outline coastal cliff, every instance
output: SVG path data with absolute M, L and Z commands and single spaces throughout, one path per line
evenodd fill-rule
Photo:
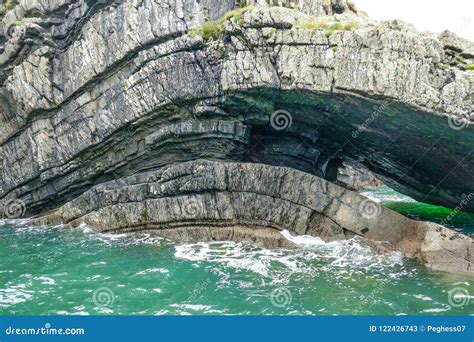
M 84 221 L 102 232 L 148 230 L 182 240 L 193 238 L 269 240 L 267 245 L 284 244 L 276 232 L 285 229 L 330 240 L 359 235 L 366 237 L 382 250 L 401 250 L 404 254 L 436 269 L 472 273 L 474 258 L 472 239 L 434 224 L 414 221 L 380 207 L 351 191 L 357 188 L 350 165 L 369 178 L 368 183 L 381 182 L 418 200 L 468 211 L 474 211 L 474 202 L 465 198 L 474 192 L 474 116 L 474 44 L 447 32 L 441 34 L 421 33 L 401 21 L 373 22 L 347 1 L 310 0 L 306 1 L 128 0 L 118 1 L 24 0 L 11 2 L 0 20 L 0 198 L 7 213 L 11 202 L 21 203 L 20 215 L 44 222 L 77 225 Z

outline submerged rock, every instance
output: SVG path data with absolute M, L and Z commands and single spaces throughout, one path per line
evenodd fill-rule
M 425 242 L 435 225 L 411 221 L 384 209 L 377 222 L 383 227 L 373 227 L 348 203 L 330 210 L 280 198 L 309 192 L 295 183 L 286 196 L 270 176 L 284 169 L 325 185 L 335 193 L 322 191 L 313 201 L 320 203 L 322 197 L 339 204 L 341 191 L 352 199 L 353 194 L 324 180 L 355 190 L 363 183 L 381 182 L 419 200 L 455 208 L 474 190 L 473 87 L 473 44 L 447 33 L 439 35 L 417 32 L 410 26 L 398 21 L 376 23 L 357 11 L 350 2 L 341 0 L 308 0 L 249 1 L 221 0 L 106 1 L 36 0 L 17 4 L 0 19 L 0 200 L 7 204 L 14 200 L 24 204 L 24 216 L 54 212 L 48 218 L 75 224 L 84 219 L 100 230 L 167 229 L 174 237 L 201 234 L 212 239 L 237 234 L 248 236 L 248 228 L 292 229 L 297 234 L 309 233 L 330 240 L 357 233 L 377 242 L 383 239 L 374 232 L 382 232 L 393 247 L 437 269 L 469 270 L 470 262 L 459 249 L 469 250 L 464 237 L 442 242 Z M 192 161 L 199 159 L 215 160 L 214 169 L 235 168 L 250 178 L 235 185 L 236 191 L 222 190 L 234 183 L 218 177 L 227 172 L 210 171 L 178 187 L 165 182 L 153 191 L 141 189 L 158 181 L 148 178 L 172 172 L 194 167 Z M 445 243 L 457 240 L 453 260 L 442 266 L 438 256 Z M 209 217 L 178 211 L 191 196 Z M 337 175 L 337 168 L 355 160 L 358 170 L 368 170 L 366 176 L 349 168 Z M 243 193 L 246 182 L 264 191 L 279 188 L 277 197 L 253 189 Z M 270 226 L 266 219 L 271 211 L 283 217 Z M 235 201 L 248 213 L 229 211 Z M 474 201 L 463 204 L 464 211 L 474 211 Z M 268 172 L 268 178 L 258 183 L 259 172 Z M 183 233 L 169 230 L 176 223 Z M 218 233 L 208 227 L 222 227 Z M 207 170 L 210 164 L 197 163 Z M 188 186 L 200 191 L 184 191 Z M 310 219 L 311 210 L 318 214 Z

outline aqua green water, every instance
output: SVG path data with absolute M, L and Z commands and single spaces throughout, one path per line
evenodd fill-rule
M 361 241 L 353 240 L 343 242 L 325 243 L 315 238 L 300 238 L 298 250 L 266 250 L 229 242 L 188 244 L 176 244 L 145 235 L 128 236 L 124 235 L 116 236 L 92 233 L 87 227 L 71 230 L 54 227 L 29 227 L 20 222 L 0 222 L 0 314 L 131 314 L 146 315 L 173 314 L 314 314 L 318 315 L 389 314 L 474 314 L 474 279 L 431 271 L 395 254 L 382 256 L 374 253 Z M 395 196 L 396 201 L 387 201 L 403 205 L 405 199 L 386 189 L 370 191 L 372 198 Z M 416 205 L 416 215 L 432 215 L 430 205 L 426 210 Z M 473 220 L 460 223 L 461 228 L 472 232 Z
M 457 230 L 465 234 L 470 235 L 474 235 L 474 214 L 460 211 L 456 212 L 450 209 L 444 207 L 422 203 L 416 201 L 410 198 L 400 194 L 387 187 L 381 187 L 374 189 L 369 189 L 361 192 L 363 195 L 380 202 L 385 206 L 416 220 L 422 220 L 435 222 Z

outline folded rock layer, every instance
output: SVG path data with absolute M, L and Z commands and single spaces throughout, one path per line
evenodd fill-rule
M 162 229 L 167 222 L 148 217 L 142 224 L 141 210 L 148 205 L 162 205 L 159 216 L 186 215 L 172 211 L 179 207 L 179 190 L 164 197 L 126 201 L 122 214 L 120 205 L 106 206 L 107 196 L 85 202 L 85 198 L 105 184 L 121 183 L 191 161 L 202 159 L 224 162 L 265 164 L 268 171 L 277 166 L 285 166 L 353 189 L 360 180 L 347 179 L 347 165 L 356 165 L 395 189 L 419 200 L 455 208 L 463 203 L 462 211 L 474 211 L 474 201 L 463 201 L 474 189 L 474 152 L 473 125 L 474 97 L 473 44 L 446 32 L 439 35 L 417 32 L 410 26 L 398 21 L 375 23 L 357 11 L 350 2 L 341 0 L 241 0 L 160 0 L 119 0 L 109 1 L 36 0 L 20 2 L 1 17 L 0 59 L 0 199 L 4 204 L 16 198 L 26 205 L 25 216 L 41 214 L 60 208 L 54 215 L 63 221 L 92 220 L 98 229 Z M 213 221 L 215 225 L 222 225 L 222 236 L 235 233 L 234 227 L 264 227 L 251 200 L 247 207 L 256 217 L 236 215 L 228 226 L 226 215 Z M 198 194 L 197 203 L 234 200 L 245 201 L 245 193 L 210 189 Z M 358 230 L 359 222 L 333 223 L 322 219 L 321 230 L 334 230 L 340 238 L 348 232 L 370 236 Z M 297 225 L 305 208 L 284 200 L 281 204 L 293 210 L 284 226 L 299 234 L 304 229 Z M 118 220 L 109 223 L 97 213 L 113 209 Z M 126 196 L 134 188 L 126 184 L 114 190 L 115 196 Z M 201 222 L 195 216 L 195 224 L 185 224 L 188 233 L 198 225 L 210 228 L 210 220 Z M 202 187 L 219 175 L 211 173 L 199 179 Z M 78 213 L 67 211 L 68 206 L 81 202 L 73 207 Z M 392 229 L 396 236 L 404 223 Z M 372 175 L 362 182 L 373 183 Z M 268 229 L 283 229 L 283 220 L 280 225 Z M 425 248 L 416 242 L 417 250 Z M 456 252 L 461 261 L 464 254 Z
M 471 273 L 474 254 L 472 239 L 433 223 L 414 221 L 381 206 L 356 193 L 333 184 L 315 176 L 290 168 L 250 163 L 229 163 L 198 160 L 168 166 L 96 186 L 54 212 L 36 219 L 36 223 L 64 223 L 74 227 L 85 223 L 103 232 L 124 232 L 145 231 L 169 238 L 186 241 L 205 240 L 243 240 L 260 243 L 268 247 L 285 246 L 289 244 L 279 232 L 286 229 L 297 235 L 310 235 L 320 237 L 326 241 L 342 240 L 356 236 L 365 237 L 382 251 L 401 251 L 406 256 L 438 270 Z

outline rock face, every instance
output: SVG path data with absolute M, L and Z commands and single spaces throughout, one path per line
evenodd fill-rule
M 327 167 L 326 178 L 331 181 L 348 189 L 356 191 L 368 188 L 374 188 L 382 186 L 384 184 L 369 171 L 367 167 L 353 160 L 332 159 Z
M 22 0 L 1 18 L 0 79 L 0 198 L 5 204 L 16 198 L 26 204 L 26 217 L 60 208 L 52 216 L 64 222 L 91 221 L 99 229 L 106 229 L 99 213 L 106 210 L 107 195 L 94 202 L 88 194 L 108 186 L 114 187 L 114 196 L 127 199 L 130 181 L 162 172 L 169 166 L 199 159 L 227 162 L 264 164 L 271 170 L 277 166 L 287 166 L 353 189 L 357 187 L 355 180 L 335 177 L 342 161 L 354 161 L 386 184 L 417 199 L 454 208 L 474 189 L 474 146 L 472 118 L 474 98 L 474 72 L 467 67 L 474 62 L 474 45 L 448 33 L 437 35 L 416 32 L 409 26 L 398 21 L 375 23 L 362 15 L 346 0 L 244 0 L 116 0 L 112 1 Z M 118 220 L 108 223 L 110 229 L 150 229 L 142 225 L 139 204 L 121 212 L 114 203 Z M 341 237 L 347 232 L 358 232 L 357 221 L 338 228 L 324 219 L 315 234 Z M 232 226 L 223 224 L 222 237 L 250 226 L 264 227 L 256 216 L 246 223 L 238 214 Z M 420 244 L 433 228 L 423 228 L 413 254 L 422 255 Z M 287 224 L 294 223 L 293 230 L 299 234 L 298 213 L 292 211 Z M 170 206 L 156 209 L 160 216 L 177 215 Z M 216 200 L 207 189 L 197 203 Z M 161 225 L 168 222 L 148 217 L 143 224 Z M 201 187 L 216 180 L 199 177 Z M 474 211 L 474 202 L 467 202 L 462 210 Z M 185 225 L 188 235 L 198 223 L 195 216 L 196 225 Z M 144 184 L 154 183 L 153 179 L 143 179 Z M 221 218 L 215 218 L 215 226 L 221 225 Z M 404 244 L 392 242 L 395 249 Z M 259 208 L 249 208 L 256 215 Z M 143 204 L 150 198 L 140 197 Z M 164 206 L 170 199 L 161 199 Z

